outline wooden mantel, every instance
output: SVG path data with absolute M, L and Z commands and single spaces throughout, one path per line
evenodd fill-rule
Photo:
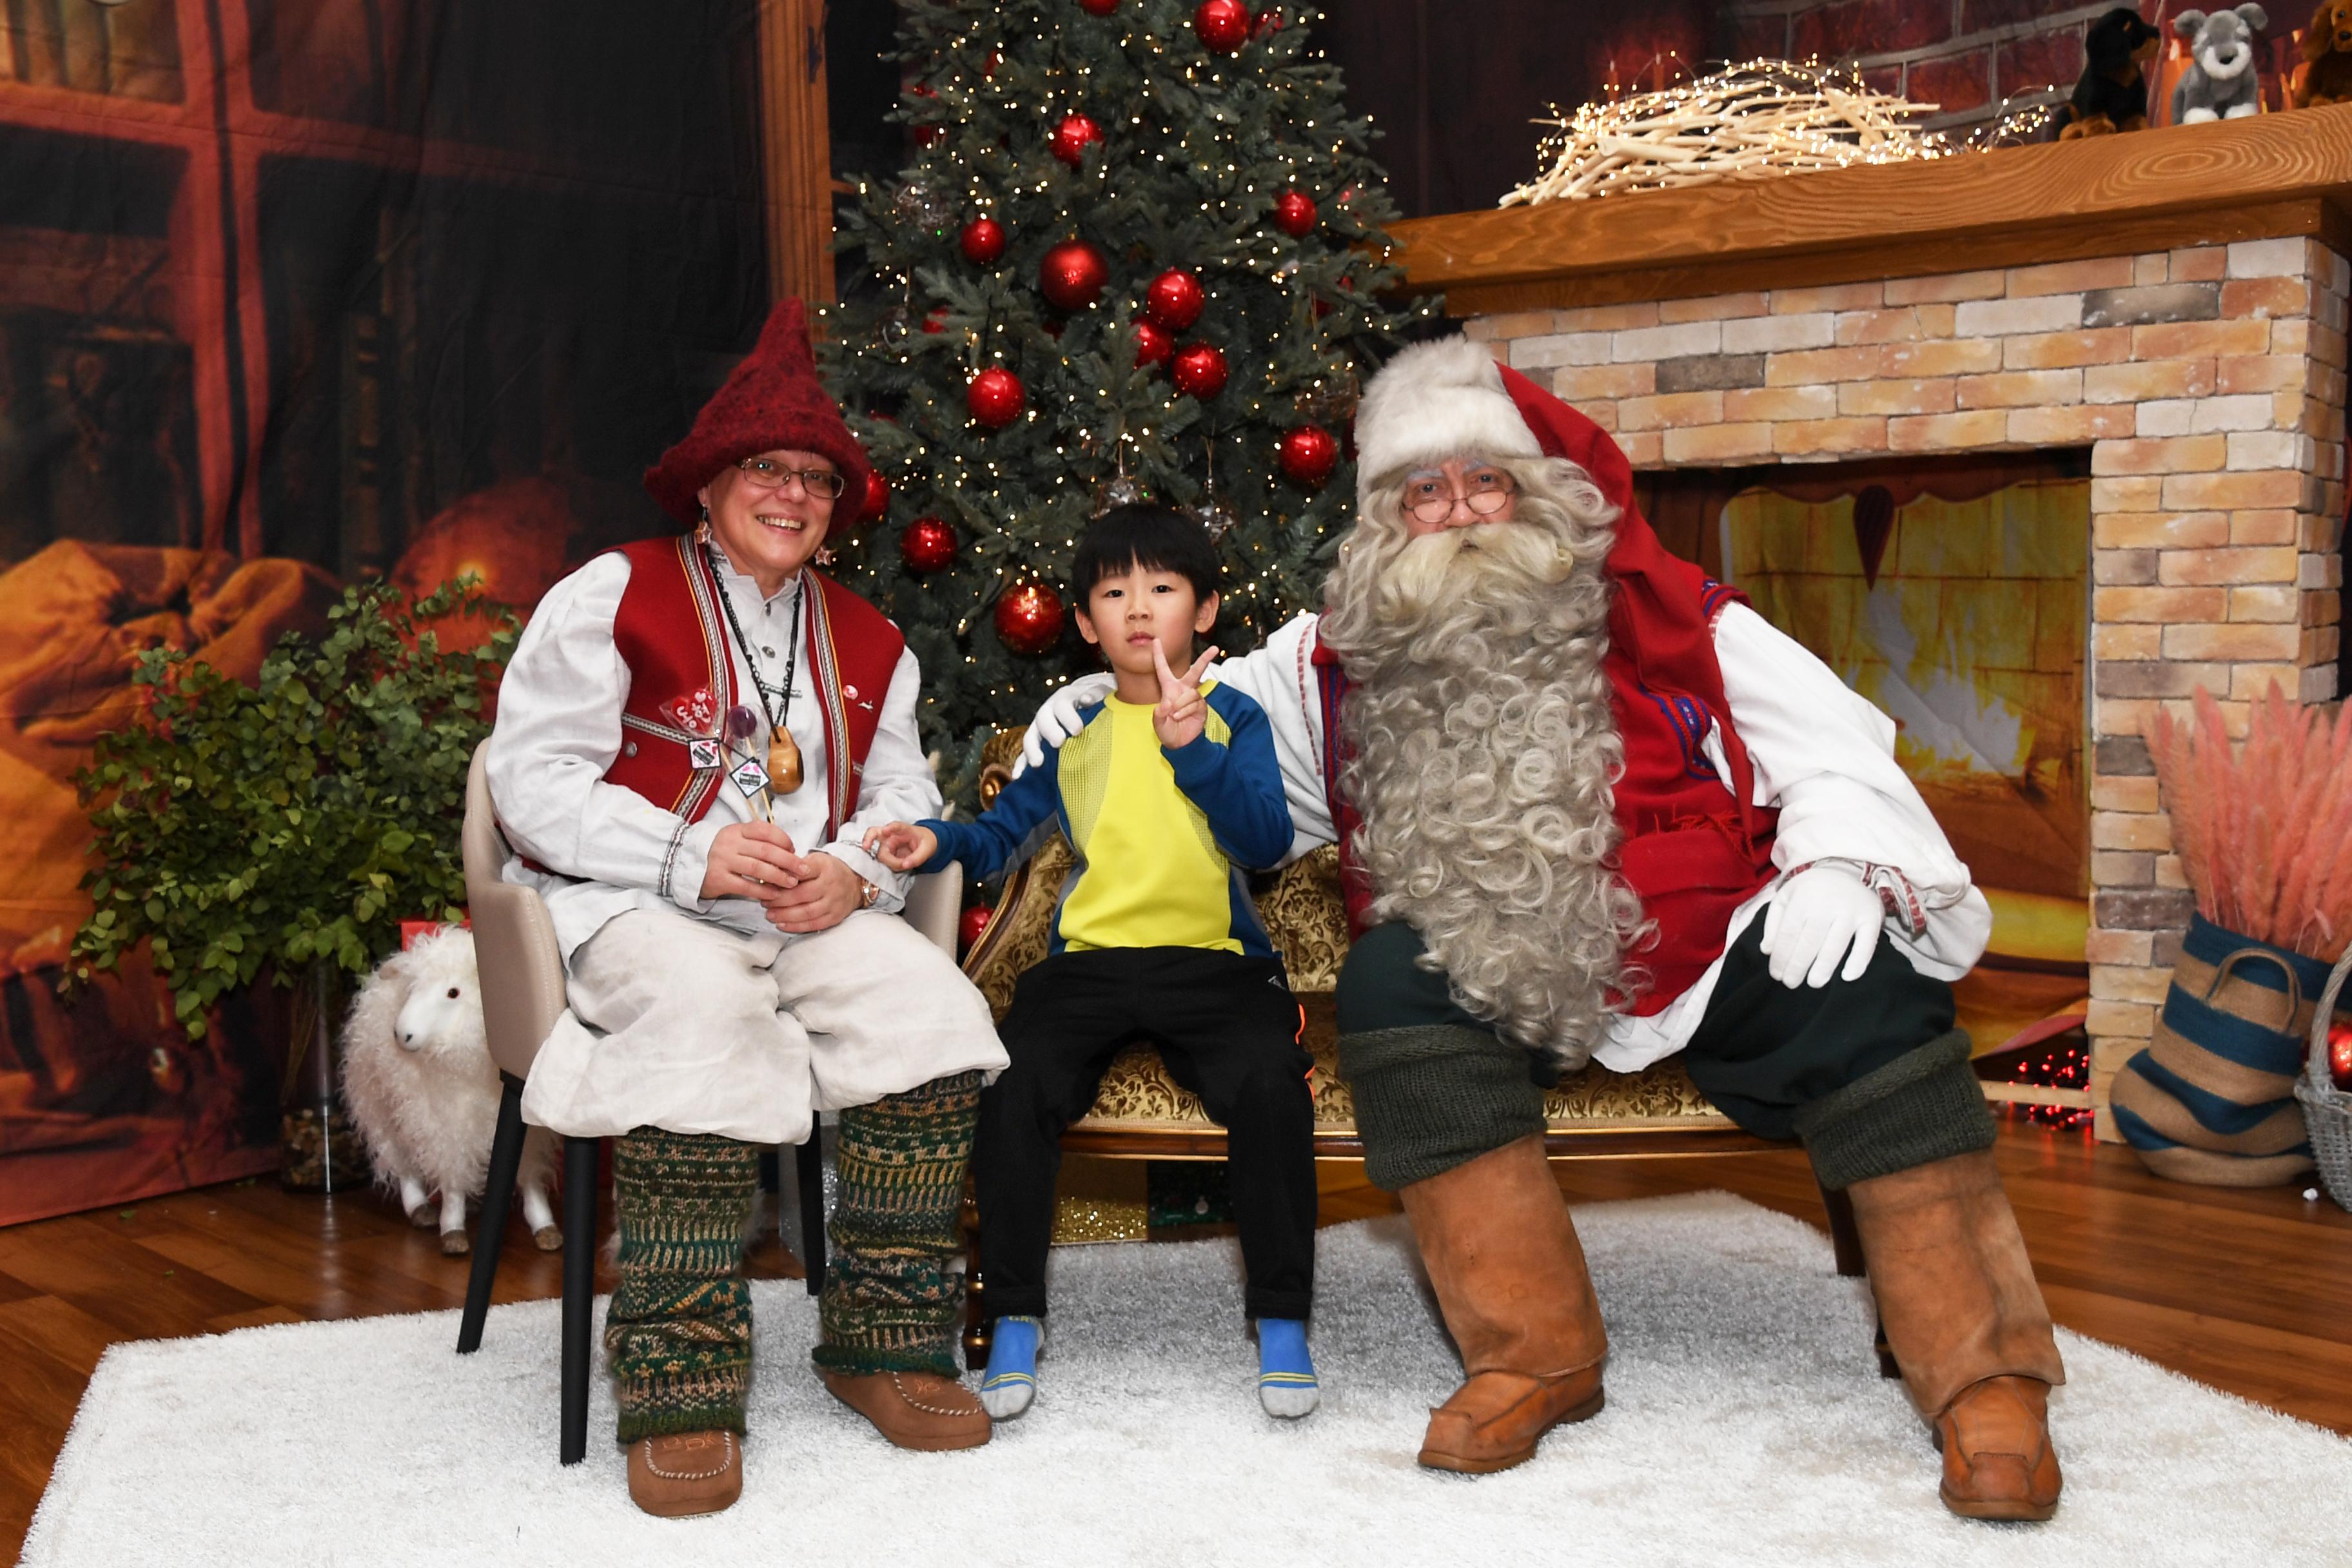
M 2352 104 L 2003 150 L 1912 163 L 1871 165 L 1752 181 L 1434 216 L 1392 226 L 1411 289 L 1444 291 L 1450 315 L 1469 316 L 1930 274 L 2295 235 L 2316 236 L 2352 254 Z

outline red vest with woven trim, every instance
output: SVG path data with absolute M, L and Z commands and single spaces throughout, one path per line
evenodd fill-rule
M 617 548 L 632 569 L 614 619 L 614 638 L 631 676 L 621 716 L 625 743 L 604 777 L 690 821 L 700 821 L 725 771 L 723 765 L 694 767 L 693 742 L 718 735 L 727 710 L 738 701 L 725 612 L 709 560 L 689 534 L 647 540 Z M 803 664 L 814 673 L 827 758 L 827 840 L 855 811 L 863 768 L 879 722 L 880 708 L 906 644 L 897 626 L 857 595 L 809 568 L 806 575 L 817 591 L 804 597 Z

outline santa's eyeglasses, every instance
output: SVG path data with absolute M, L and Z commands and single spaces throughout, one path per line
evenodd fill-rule
M 1501 511 L 1515 493 L 1515 484 L 1508 475 L 1493 468 L 1475 468 L 1464 475 L 1464 489 L 1456 493 L 1441 474 L 1412 479 L 1406 484 L 1403 498 L 1404 510 L 1423 523 L 1439 523 L 1450 517 L 1458 500 L 1477 516 L 1492 516 Z
M 793 469 L 779 462 L 768 458 L 756 458 L 742 460 L 734 465 L 754 487 L 773 491 L 787 489 L 793 481 L 797 479 L 807 495 L 829 500 L 840 497 L 845 489 L 846 482 L 843 476 L 834 471 L 822 469 Z

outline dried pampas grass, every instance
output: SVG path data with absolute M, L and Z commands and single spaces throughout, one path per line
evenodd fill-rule
M 2160 712 L 2147 738 L 2176 843 L 2201 915 L 2231 931 L 2332 963 L 2352 940 L 2352 703 L 2341 707 L 2331 724 L 2322 709 L 2289 704 L 2275 683 L 2253 705 L 2243 745 L 2232 748 L 2216 700 L 2201 686 L 2196 693 L 2194 721 L 2180 722 Z

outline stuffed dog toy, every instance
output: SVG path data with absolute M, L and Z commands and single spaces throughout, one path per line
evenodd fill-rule
M 2352 0 L 2325 0 L 2304 28 L 2302 47 L 2307 67 L 2293 98 L 2295 108 L 2308 108 L 2352 100 Z
M 2072 96 L 2059 138 L 2065 140 L 2147 127 L 2147 93 L 2144 67 L 2154 56 L 2161 34 L 2133 9 L 2118 6 L 2099 16 L 2085 34 L 2086 65 Z
M 2259 86 L 2253 34 L 2268 25 L 2267 14 L 2260 5 L 2247 4 L 2209 14 L 2193 10 L 2180 12 L 2172 24 L 2177 33 L 2190 40 L 2190 64 L 2176 84 L 2171 103 L 2173 124 L 2185 124 L 2251 116 L 2259 112 Z

